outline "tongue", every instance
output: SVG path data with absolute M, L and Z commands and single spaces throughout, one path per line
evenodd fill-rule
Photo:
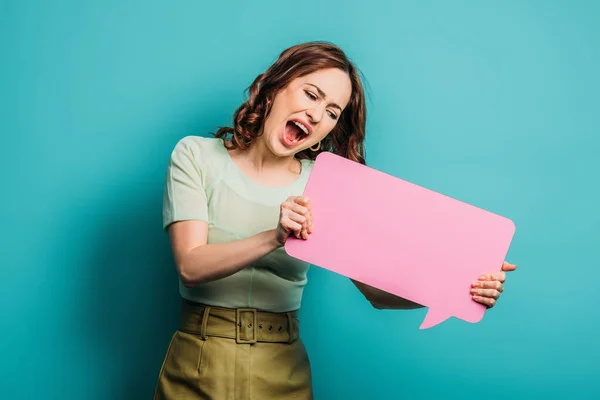
M 291 142 L 296 141 L 302 138 L 303 134 L 302 130 L 296 125 L 292 122 L 288 122 L 286 125 L 284 133 L 286 140 L 290 141 Z

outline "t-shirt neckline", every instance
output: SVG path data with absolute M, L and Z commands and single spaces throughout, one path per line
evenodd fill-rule
M 307 160 L 299 159 L 301 167 L 301 171 L 297 178 L 292 182 L 283 186 L 274 187 L 265 185 L 260 183 L 246 175 L 242 169 L 236 163 L 231 156 L 227 148 L 225 147 L 223 139 L 220 139 L 220 146 L 225 155 L 227 159 L 227 162 L 230 166 L 235 172 L 242 179 L 249 184 L 255 187 L 263 190 L 278 191 L 284 191 L 294 187 L 303 181 L 308 168 L 305 162 Z

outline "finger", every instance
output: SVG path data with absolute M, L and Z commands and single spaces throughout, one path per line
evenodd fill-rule
M 489 307 L 489 308 L 493 307 L 496 303 L 496 300 L 492 298 L 483 297 L 479 296 L 473 296 L 473 300 L 477 302 L 485 305 Z
M 308 206 L 309 202 L 309 201 L 308 197 L 304 196 L 296 196 L 289 199 L 292 200 L 292 201 L 303 206 Z
M 492 281 L 496 280 L 502 282 L 506 281 L 506 276 L 505 272 L 501 271 L 495 271 L 497 272 L 493 272 L 481 275 L 479 278 L 480 281 Z
M 290 210 L 297 213 L 308 217 L 310 215 L 310 211 L 307 207 L 294 203 L 292 203 L 291 207 L 290 205 Z
M 306 240 L 307 238 L 308 240 L 308 218 L 306 218 L 306 220 L 300 225 L 302 225 L 302 229 L 300 233 L 301 237 Z
M 305 216 L 297 214 L 298 213 L 288 212 L 287 216 L 291 221 L 296 223 L 301 227 L 295 233 L 297 238 L 308 239 L 308 226 L 307 219 Z
M 482 297 L 486 297 L 491 298 L 498 299 L 500 295 L 499 291 L 495 289 L 472 288 L 471 290 L 471 294 L 476 295 Z
M 497 280 L 493 280 L 495 281 L 477 281 L 472 284 L 472 288 L 492 289 L 498 290 L 501 294 L 503 291 L 503 283 Z
M 306 212 L 300 212 L 293 208 L 295 211 L 306 216 L 308 220 L 307 228 L 307 232 L 308 231 L 312 232 L 313 215 L 312 214 L 312 204 L 308 198 L 309 197 L 303 196 L 296 196 L 293 201 L 301 206 L 306 208 Z
M 291 212 L 286 213 L 286 216 L 292 220 L 292 221 L 296 222 L 301 225 L 302 225 L 306 224 L 307 220 L 307 217 L 298 213 L 290 211 Z
M 489 280 L 494 281 L 496 281 L 505 282 L 506 278 L 506 273 L 503 271 L 497 271 L 489 274 L 490 275 Z
M 302 229 L 302 225 L 286 216 L 282 220 L 281 224 L 284 228 L 293 233 L 298 238 L 300 238 L 299 235 Z
M 284 210 L 289 210 L 297 213 L 303 215 L 307 215 L 309 210 L 308 209 L 308 208 L 297 203 L 291 202 L 285 202 L 283 206 Z
M 502 271 L 513 271 L 517 269 L 516 265 L 508 263 L 509 262 L 505 261 L 504 262 L 502 266 Z
M 310 211 L 310 208 L 300 205 L 296 203 L 289 203 L 286 207 L 286 209 L 289 213 L 290 216 L 294 214 L 303 216 L 306 220 L 299 220 L 295 218 L 291 218 L 297 222 L 304 224 L 304 228 L 307 233 L 312 233 L 312 215 Z

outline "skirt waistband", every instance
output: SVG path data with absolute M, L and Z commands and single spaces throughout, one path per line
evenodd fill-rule
M 191 334 L 198 335 L 204 340 L 209 336 L 235 339 L 238 344 L 250 344 L 258 342 L 291 343 L 299 338 L 299 328 L 298 311 L 285 312 L 279 313 L 260 311 L 253 308 L 225 308 L 206 305 L 193 302 L 183 299 L 181 307 L 179 330 Z

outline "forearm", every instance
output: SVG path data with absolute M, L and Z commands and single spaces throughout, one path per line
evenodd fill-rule
M 424 306 L 403 298 L 354 280 L 351 280 L 354 284 L 374 307 L 378 309 L 415 309 L 424 307 Z
M 227 243 L 207 244 L 195 247 L 184 256 L 177 267 L 181 279 L 184 285 L 189 287 L 227 277 L 245 268 L 253 262 L 280 247 L 278 243 L 275 230 L 263 232 L 247 238 Z

